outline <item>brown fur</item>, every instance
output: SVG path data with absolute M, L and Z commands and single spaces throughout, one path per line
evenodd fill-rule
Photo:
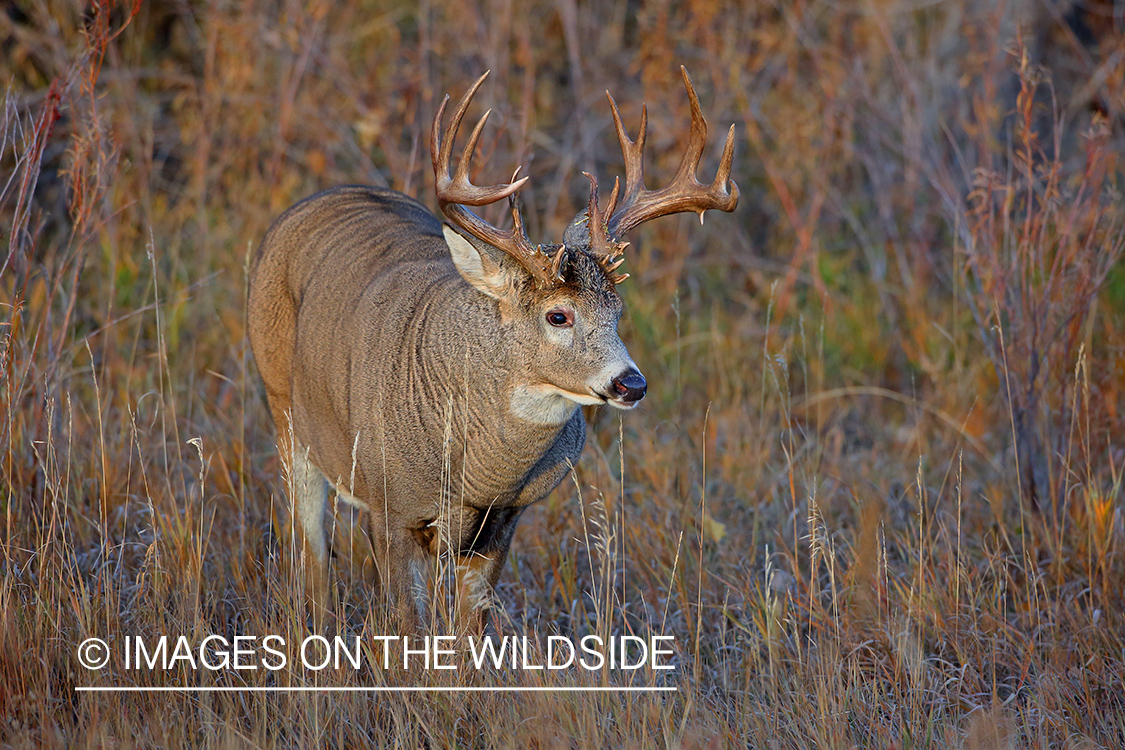
M 418 552 L 455 555 L 458 567 L 495 585 L 521 512 L 555 488 L 578 459 L 585 440 L 585 423 L 578 407 L 556 424 L 537 424 L 512 411 L 515 389 L 551 386 L 581 393 L 592 375 L 629 359 L 615 332 L 621 301 L 599 266 L 580 249 L 571 251 L 564 284 L 539 291 L 511 261 L 475 240 L 472 246 L 507 275 L 506 291 L 496 300 L 470 285 L 454 263 L 440 223 L 416 201 L 389 190 L 352 186 L 330 189 L 293 206 L 274 223 L 254 257 L 250 272 L 249 335 L 277 429 L 280 452 L 295 474 L 295 516 L 304 538 L 312 601 L 323 605 L 327 595 L 327 558 L 317 514 L 323 513 L 324 495 L 320 476 L 367 508 L 380 578 L 408 628 L 418 624 L 410 593 Z M 582 317 L 570 348 L 552 345 L 542 319 L 543 308 L 560 300 Z M 311 467 L 302 474 L 304 450 Z

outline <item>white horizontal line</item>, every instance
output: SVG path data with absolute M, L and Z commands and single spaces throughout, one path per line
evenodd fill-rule
M 254 686 L 241 687 L 231 686 L 161 686 L 147 687 L 125 686 L 76 686 L 75 692 L 677 692 L 678 688 L 673 686 L 663 687 L 600 686 L 582 687 L 510 686 L 458 686 L 438 687 L 416 686 L 383 686 L 361 687 L 331 686 L 320 687 L 310 686 L 280 686 L 276 687 Z

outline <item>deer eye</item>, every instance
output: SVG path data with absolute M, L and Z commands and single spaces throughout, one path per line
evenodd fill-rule
M 573 325 L 573 313 L 563 308 L 553 308 L 546 313 L 546 319 L 549 324 L 554 327 L 568 327 Z

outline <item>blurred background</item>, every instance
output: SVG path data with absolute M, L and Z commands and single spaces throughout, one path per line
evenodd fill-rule
M 1109 747 L 1125 741 L 1122 474 L 1125 461 L 1125 286 L 1121 153 L 1125 142 L 1125 6 L 1112 0 L 689 2 L 622 0 L 243 2 L 14 0 L 0 11 L 0 80 L 7 81 L 0 133 L 0 567 L 0 742 L 20 746 L 354 746 L 568 746 Z M 711 128 L 699 178 L 712 179 L 727 126 L 735 124 L 737 211 L 665 218 L 638 229 L 627 252 L 623 338 L 651 385 L 638 411 L 593 414 L 587 449 L 573 479 L 524 516 L 499 590 L 501 631 L 538 634 L 662 632 L 677 636 L 677 672 L 636 678 L 679 685 L 675 698 L 559 697 L 392 698 L 76 696 L 72 688 L 96 678 L 75 664 L 74 646 L 89 635 L 270 632 L 303 627 L 288 598 L 288 518 L 271 423 L 245 336 L 246 259 L 280 211 L 316 190 L 350 182 L 393 187 L 436 209 L 427 135 L 439 102 L 491 69 L 469 117 L 493 110 L 474 163 L 477 183 L 500 182 L 521 164 L 523 213 L 534 241 L 555 241 L 589 195 L 584 169 L 608 186 L 623 169 L 605 91 L 611 91 L 632 134 L 648 103 L 647 183 L 654 189 L 675 174 L 691 123 L 678 66 L 689 69 Z M 347 627 L 372 627 L 362 525 L 341 514 L 336 564 Z M 111 671 L 96 676 L 107 684 L 182 684 L 199 676 Z M 268 684 L 269 675 L 219 674 L 215 684 Z

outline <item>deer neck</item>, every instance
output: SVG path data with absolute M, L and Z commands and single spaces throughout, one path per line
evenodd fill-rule
M 514 384 L 510 391 L 508 402 L 508 416 L 518 422 L 540 428 L 557 429 L 569 421 L 579 405 L 554 388 L 540 385 Z

